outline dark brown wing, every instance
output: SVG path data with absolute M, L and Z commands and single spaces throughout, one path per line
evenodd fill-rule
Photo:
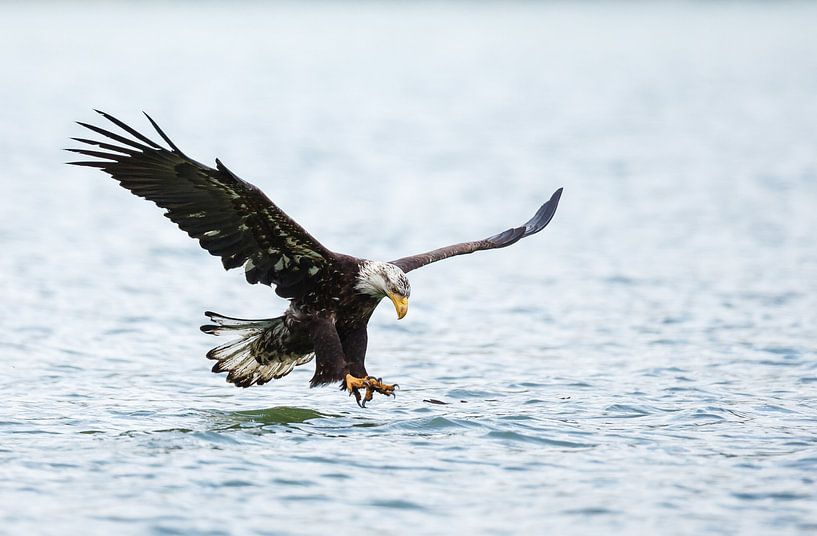
M 542 230 L 550 222 L 554 215 L 563 189 L 559 188 L 546 203 L 542 205 L 534 216 L 523 226 L 509 229 L 501 233 L 482 240 L 457 244 L 416 255 L 399 259 L 391 262 L 401 268 L 404 272 L 408 272 L 424 265 L 458 255 L 468 254 L 480 250 L 493 249 L 506 247 L 525 237 L 532 235 Z
M 92 157 L 92 161 L 69 162 L 70 164 L 100 168 L 133 193 L 155 203 L 166 210 L 165 215 L 192 237 L 199 240 L 201 246 L 213 255 L 221 257 L 225 270 L 244 266 L 247 282 L 275 285 L 278 295 L 290 298 L 297 296 L 323 275 L 334 261 L 334 255 L 273 203 L 258 188 L 234 175 L 217 158 L 215 170 L 184 155 L 148 115 L 148 119 L 170 149 L 165 148 L 110 115 L 97 112 L 133 137 L 126 137 L 86 123 L 79 124 L 107 138 L 105 142 L 73 137 L 78 142 L 98 147 L 103 150 L 67 149 L 73 152 Z

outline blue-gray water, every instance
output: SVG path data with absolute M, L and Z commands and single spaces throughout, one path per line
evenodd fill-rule
M 0 187 L 0 356 L 0 533 L 195 534 L 435 533 L 512 534 L 797 534 L 817 531 L 817 41 L 814 3 L 416 4 L 138 4 L 109 8 L 105 3 L 0 5 Z M 385 260 L 520 225 L 559 186 L 566 187 L 561 206 L 549 229 L 508 249 L 449 260 L 412 273 L 412 311 L 399 323 L 386 303 L 370 323 L 369 371 L 403 387 L 395 400 L 379 397 L 364 411 L 335 388 L 308 389 L 311 364 L 264 388 L 236 389 L 211 372 L 203 354 L 218 341 L 197 331 L 206 309 L 243 317 L 272 317 L 287 305 L 267 288 L 246 285 L 240 272 L 228 272 L 146 202 L 131 195 L 96 170 L 67 168 L 69 136 L 84 135 L 72 120 L 98 121 L 91 107 L 102 108 L 146 129 L 140 110 L 149 111 L 188 154 L 208 163 L 218 156 L 239 175 L 257 184 L 330 249 Z

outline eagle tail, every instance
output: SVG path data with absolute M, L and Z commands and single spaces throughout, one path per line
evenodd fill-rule
M 209 359 L 217 361 L 211 371 L 215 373 L 228 372 L 227 381 L 239 387 L 249 387 L 253 385 L 262 385 L 270 381 L 287 375 L 294 367 L 308 362 L 315 356 L 310 352 L 294 352 L 287 348 L 290 344 L 290 334 L 284 322 L 284 317 L 254 320 L 233 318 L 209 311 L 204 314 L 214 323 L 201 326 L 203 332 L 215 335 L 230 334 L 239 337 L 227 343 L 212 349 L 205 355 Z

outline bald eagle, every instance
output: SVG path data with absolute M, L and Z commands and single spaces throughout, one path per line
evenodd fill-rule
M 227 372 L 227 381 L 241 387 L 260 385 L 288 374 L 295 367 L 316 360 L 315 372 L 311 379 L 311 387 L 337 382 L 364 408 L 375 392 L 392 396 L 396 387 L 368 374 L 364 365 L 367 346 L 367 324 L 377 305 L 386 296 L 394 305 L 399 320 L 406 316 L 411 289 L 405 273 L 446 258 L 482 250 L 506 247 L 543 229 L 554 216 L 561 194 L 560 187 L 527 223 L 482 240 L 461 243 L 388 262 L 363 259 L 330 251 L 287 215 L 256 187 L 240 179 L 216 158 L 214 169 L 186 156 L 146 113 L 147 119 L 168 147 L 164 147 L 112 116 L 97 110 L 104 118 L 123 130 L 126 136 L 83 122 L 77 124 L 103 137 L 103 141 L 81 138 L 71 139 L 95 148 L 73 148 L 68 150 L 94 159 L 68 163 L 101 169 L 134 194 L 151 201 L 166 211 L 165 215 L 214 256 L 220 257 L 225 270 L 243 267 L 247 282 L 274 286 L 276 294 L 291 301 L 283 316 L 254 320 L 233 318 L 207 311 L 210 323 L 201 327 L 202 332 L 215 335 L 234 335 L 234 340 L 210 350 L 206 357 L 216 362 L 211 371 L 218 373 Z

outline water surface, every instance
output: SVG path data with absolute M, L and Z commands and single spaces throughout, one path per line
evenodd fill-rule
M 304 534 L 342 532 L 517 534 L 796 534 L 817 531 L 817 366 L 814 335 L 817 331 L 817 9 L 810 4 L 347 4 L 77 4 L 4 5 L 0 19 L 1 119 L 0 276 L 4 408 L 0 412 L 0 533 Z M 558 186 L 566 188 L 558 214 L 546 231 L 505 250 L 452 259 L 412 273 L 412 310 L 402 322 L 384 305 L 370 323 L 369 371 L 403 386 L 396 399 L 378 398 L 364 411 L 335 388 L 308 389 L 309 365 L 264 388 L 236 389 L 211 372 L 203 354 L 218 341 L 197 331 L 206 309 L 243 317 L 269 317 L 287 306 L 267 288 L 248 286 L 162 217 L 160 211 L 93 170 L 67 168 L 61 148 L 82 132 L 72 120 L 95 121 L 94 106 L 146 128 L 140 110 L 151 113 L 185 152 L 206 163 L 218 156 L 235 172 L 256 184 L 332 250 L 387 260 L 522 224 Z

